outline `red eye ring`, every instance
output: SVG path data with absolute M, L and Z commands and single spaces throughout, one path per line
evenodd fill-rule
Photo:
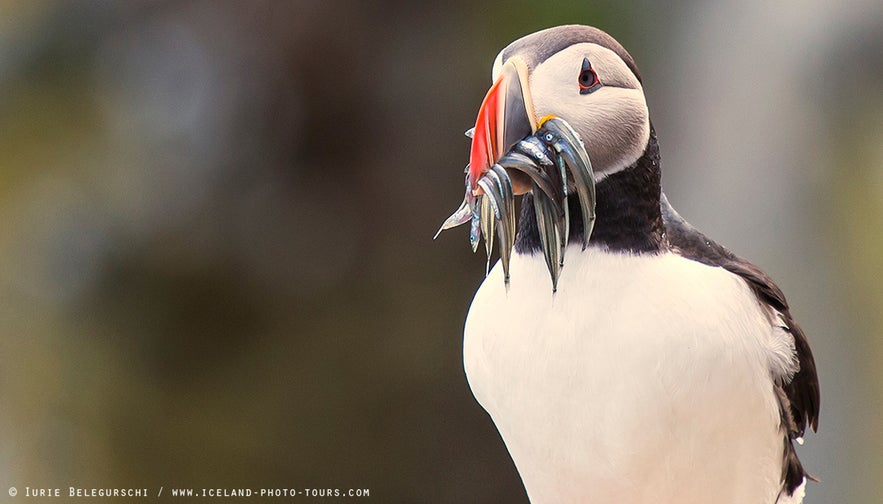
M 596 72 L 594 71 L 588 58 L 584 58 L 578 80 L 580 94 L 588 94 L 598 89 L 601 84 Z

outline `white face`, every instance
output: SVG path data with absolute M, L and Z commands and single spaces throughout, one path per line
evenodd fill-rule
M 645 150 L 650 134 L 649 114 L 642 87 L 635 75 L 614 51 L 592 43 L 580 43 L 568 47 L 552 56 L 531 70 L 529 80 L 530 93 L 537 120 L 548 115 L 555 115 L 567 121 L 580 135 L 585 144 L 596 175 L 602 177 L 623 169 L 637 161 Z M 601 85 L 591 92 L 581 93 L 579 78 L 587 58 Z M 495 59 L 493 75 L 495 80 L 502 65 L 501 54 Z

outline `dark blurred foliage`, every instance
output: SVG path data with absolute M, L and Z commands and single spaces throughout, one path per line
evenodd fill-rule
M 460 200 L 469 140 L 463 136 L 489 83 L 492 58 L 511 39 L 543 27 L 574 22 L 598 25 L 613 34 L 657 75 L 665 76 L 665 58 L 653 49 L 654 36 L 667 30 L 649 3 L 561 2 L 551 7 L 537 2 L 271 1 L 100 1 L 34 2 L 18 0 L 0 6 L 0 311 L 3 326 L 0 344 L 0 486 L 369 488 L 374 502 L 527 502 L 518 477 L 491 421 L 470 395 L 461 364 L 462 327 L 471 297 L 482 278 L 484 259 L 469 253 L 465 232 L 455 231 L 433 242 L 433 232 Z

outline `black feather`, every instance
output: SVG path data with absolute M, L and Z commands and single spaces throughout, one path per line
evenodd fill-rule
M 664 226 L 660 208 L 660 177 L 659 152 L 655 132 L 651 125 L 649 142 L 642 157 L 630 167 L 606 177 L 596 185 L 596 219 L 589 243 L 614 251 L 629 251 L 637 253 L 651 253 L 660 251 L 663 247 Z M 542 251 L 531 197 L 528 193 L 523 201 L 515 249 L 521 253 L 534 253 Z M 578 199 L 574 196 L 568 198 L 570 221 L 569 243 L 581 243 L 584 229 Z

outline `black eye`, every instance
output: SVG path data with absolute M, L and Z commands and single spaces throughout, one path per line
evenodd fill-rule
M 584 58 L 578 80 L 580 90 L 580 94 L 588 94 L 600 88 L 601 84 L 596 73 L 589 62 L 588 58 Z

